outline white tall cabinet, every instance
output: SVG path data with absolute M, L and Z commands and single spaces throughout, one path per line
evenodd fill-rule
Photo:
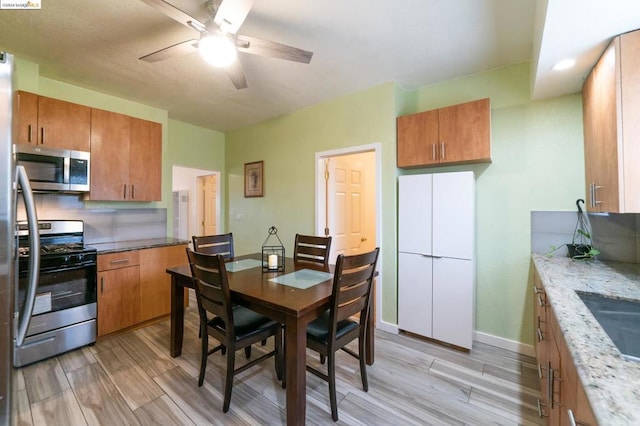
M 398 279 L 399 287 L 398 310 L 398 325 L 400 329 L 471 350 L 475 315 L 475 179 L 472 171 L 461 172 L 399 176 L 399 206 L 398 216 L 399 240 Z

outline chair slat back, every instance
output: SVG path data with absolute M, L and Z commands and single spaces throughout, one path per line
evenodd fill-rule
M 234 257 L 234 251 L 233 236 L 231 232 L 226 234 L 202 236 L 192 236 L 194 251 L 201 253 L 212 254 L 221 254 L 226 261 Z
M 296 234 L 294 248 L 294 262 L 307 262 L 318 265 L 324 266 L 324 268 L 328 268 L 329 262 L 329 255 L 332 238 L 331 236 L 325 237 Z
M 379 247 L 374 250 L 363 254 L 350 256 L 338 255 L 334 276 L 331 307 L 332 325 L 331 333 L 335 336 L 337 322 L 341 321 L 359 313 L 361 326 L 366 323 L 369 311 L 372 285 L 379 252 Z
M 221 254 L 208 254 L 196 252 L 186 249 L 194 282 L 198 307 L 202 315 L 206 311 L 222 318 L 225 322 L 225 324 L 229 324 L 228 319 L 232 318 L 232 310 L 231 299 L 224 259 Z

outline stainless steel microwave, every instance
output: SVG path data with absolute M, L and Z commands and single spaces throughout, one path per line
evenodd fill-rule
M 30 146 L 25 144 L 14 144 L 13 149 L 17 164 L 25 167 L 32 190 L 40 192 L 88 192 L 90 188 L 90 152 Z

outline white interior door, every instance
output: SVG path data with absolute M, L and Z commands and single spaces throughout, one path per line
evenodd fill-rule
M 375 154 L 372 152 L 362 153 L 332 157 L 325 160 L 326 173 L 325 175 L 327 191 L 326 195 L 327 217 L 327 226 L 329 233 L 333 238 L 330 256 L 331 264 L 339 254 L 352 255 L 375 249 L 375 219 L 374 166 Z

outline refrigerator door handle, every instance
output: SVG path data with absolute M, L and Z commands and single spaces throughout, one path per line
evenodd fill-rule
M 16 339 L 16 346 L 23 346 L 35 303 L 37 284 L 39 280 L 40 256 L 40 248 L 38 223 L 33 196 L 26 171 L 23 166 L 17 166 L 17 181 L 21 188 L 25 205 L 29 230 L 30 247 L 29 256 L 29 275 L 28 286 L 24 305 L 23 314 L 19 319 L 17 328 Z

